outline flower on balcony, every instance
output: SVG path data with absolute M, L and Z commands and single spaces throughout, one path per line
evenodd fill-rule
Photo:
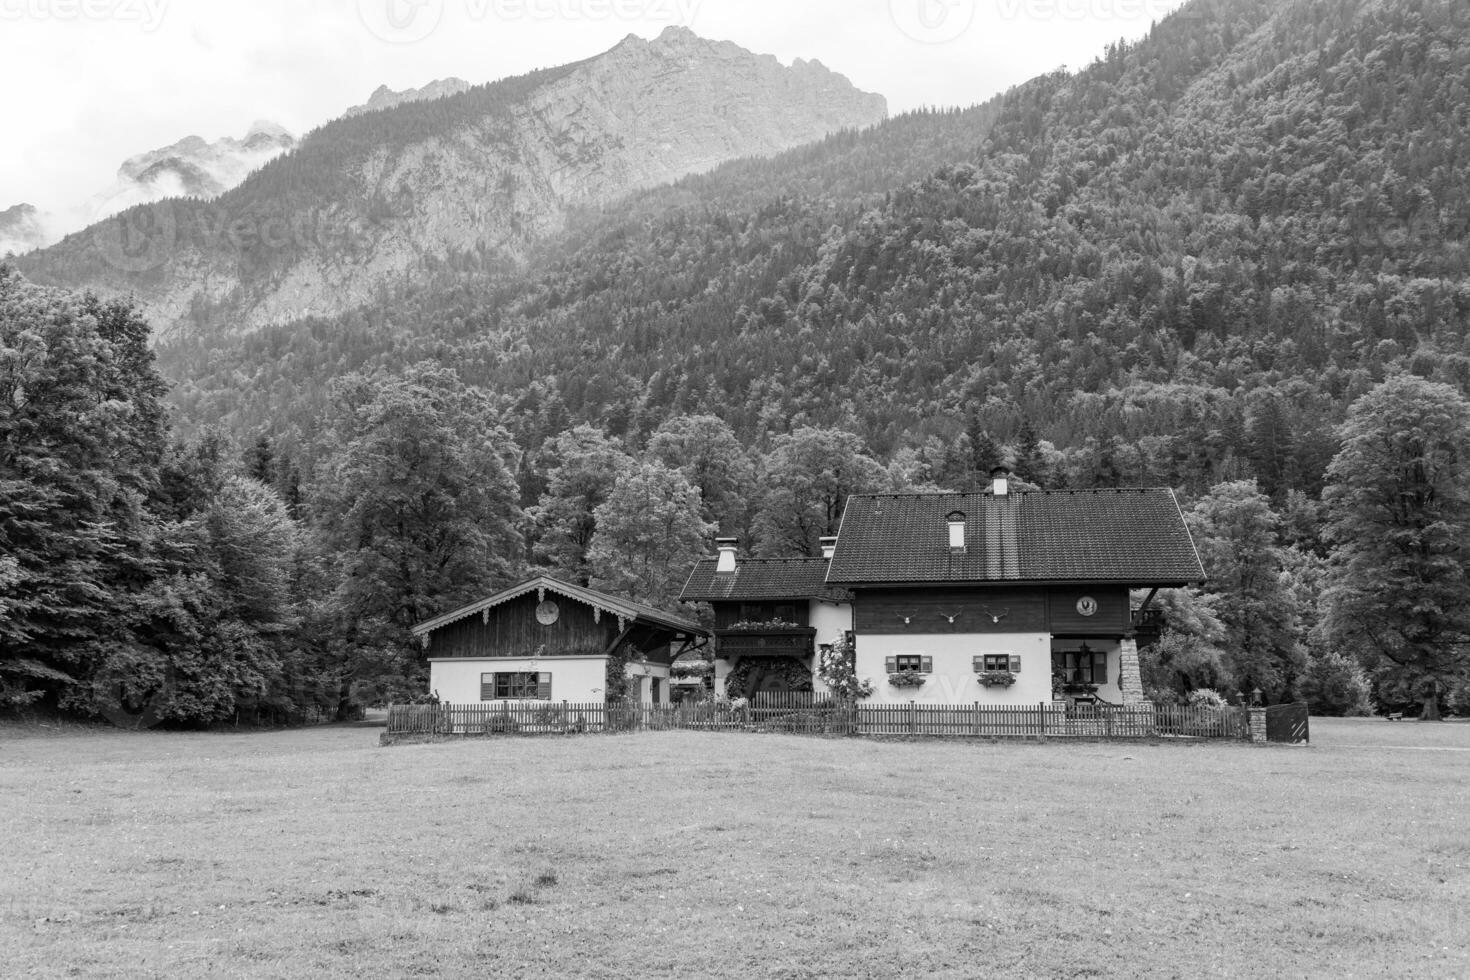
M 888 674 L 888 683 L 895 687 L 919 687 L 926 683 L 929 675 L 915 670 L 904 670 Z
M 1016 675 L 1008 670 L 988 670 L 977 673 L 977 678 L 983 686 L 996 686 L 1009 687 L 1016 682 Z
M 779 619 L 772 619 L 763 621 L 753 621 L 743 620 L 732 624 L 725 629 L 735 631 L 756 631 L 786 629 L 801 629 L 800 624 Z

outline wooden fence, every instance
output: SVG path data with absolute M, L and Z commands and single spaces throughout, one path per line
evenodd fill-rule
M 757 696 L 749 702 L 684 702 L 679 704 L 501 701 L 476 704 L 392 705 L 386 735 L 564 734 L 661 730 L 752 731 L 871 736 L 933 736 L 999 738 L 1192 738 L 1249 739 L 1249 726 L 1243 709 L 1143 704 L 1095 705 L 1042 702 L 1034 705 L 940 704 L 929 703 L 857 704 L 824 697 L 787 693 Z

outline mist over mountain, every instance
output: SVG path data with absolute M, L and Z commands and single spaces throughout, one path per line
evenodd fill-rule
M 295 138 L 280 125 L 266 121 L 256 121 L 242 138 L 225 137 L 211 142 L 193 134 L 173 144 L 129 157 L 120 166 L 111 186 L 61 211 L 42 212 L 23 204 L 16 207 L 31 209 L 24 218 L 5 219 L 15 208 L 0 213 L 0 256 L 10 252 L 19 254 L 54 243 L 61 237 L 135 206 L 178 197 L 213 198 L 240 184 L 249 173 L 295 145 Z
M 481 254 L 514 262 L 539 238 L 560 228 L 570 207 L 594 205 L 744 156 L 777 152 L 843 129 L 872 125 L 887 116 L 883 97 L 861 92 L 817 62 L 796 61 L 789 67 L 726 42 L 707 41 L 682 28 L 668 28 L 653 42 L 632 36 L 595 58 L 426 100 L 413 100 L 331 121 L 215 202 L 175 199 L 130 211 L 22 261 L 24 272 L 42 283 L 133 293 L 142 303 L 160 336 L 247 331 L 308 316 L 340 313 L 376 300 L 382 291 L 455 254 Z
M 43 216 L 33 205 L 21 203 L 0 211 L 0 256 L 12 253 L 20 254 L 42 246 L 52 240 L 43 223 Z

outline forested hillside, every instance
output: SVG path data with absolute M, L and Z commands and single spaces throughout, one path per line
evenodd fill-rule
M 1470 12 L 1451 0 L 1374 3 L 1361 0 L 1197 0 L 1134 45 L 1117 45 L 1082 73 L 1043 76 L 981 109 L 913 115 L 768 161 L 742 162 L 602 210 L 547 246 L 526 278 L 455 260 L 370 311 L 269 332 L 226 351 L 177 347 L 163 353 L 186 419 L 285 433 L 311 424 L 324 374 L 427 354 L 514 403 L 531 385 L 570 419 L 593 419 L 636 437 L 673 412 L 717 412 L 753 445 L 800 422 L 853 425 L 881 455 L 955 441 L 968 425 L 1012 441 L 1027 427 L 1062 451 L 1052 482 L 1142 482 L 1205 487 L 1220 477 L 1256 472 L 1267 486 L 1317 489 L 1334 447 L 1329 433 L 1351 400 L 1396 365 L 1463 384 L 1470 380 L 1464 337 L 1470 301 L 1464 233 L 1470 221 Z

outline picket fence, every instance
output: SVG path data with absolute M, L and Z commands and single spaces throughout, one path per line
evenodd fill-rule
M 1032 705 L 943 704 L 923 703 L 862 704 L 791 693 L 759 695 L 747 702 L 686 702 L 678 704 L 504 701 L 470 704 L 391 705 L 386 735 L 575 734 L 664 730 L 751 731 L 870 736 L 935 736 L 997 738 L 1188 738 L 1249 739 L 1249 726 L 1244 709 L 1149 704 L 1097 705 L 1044 702 Z

